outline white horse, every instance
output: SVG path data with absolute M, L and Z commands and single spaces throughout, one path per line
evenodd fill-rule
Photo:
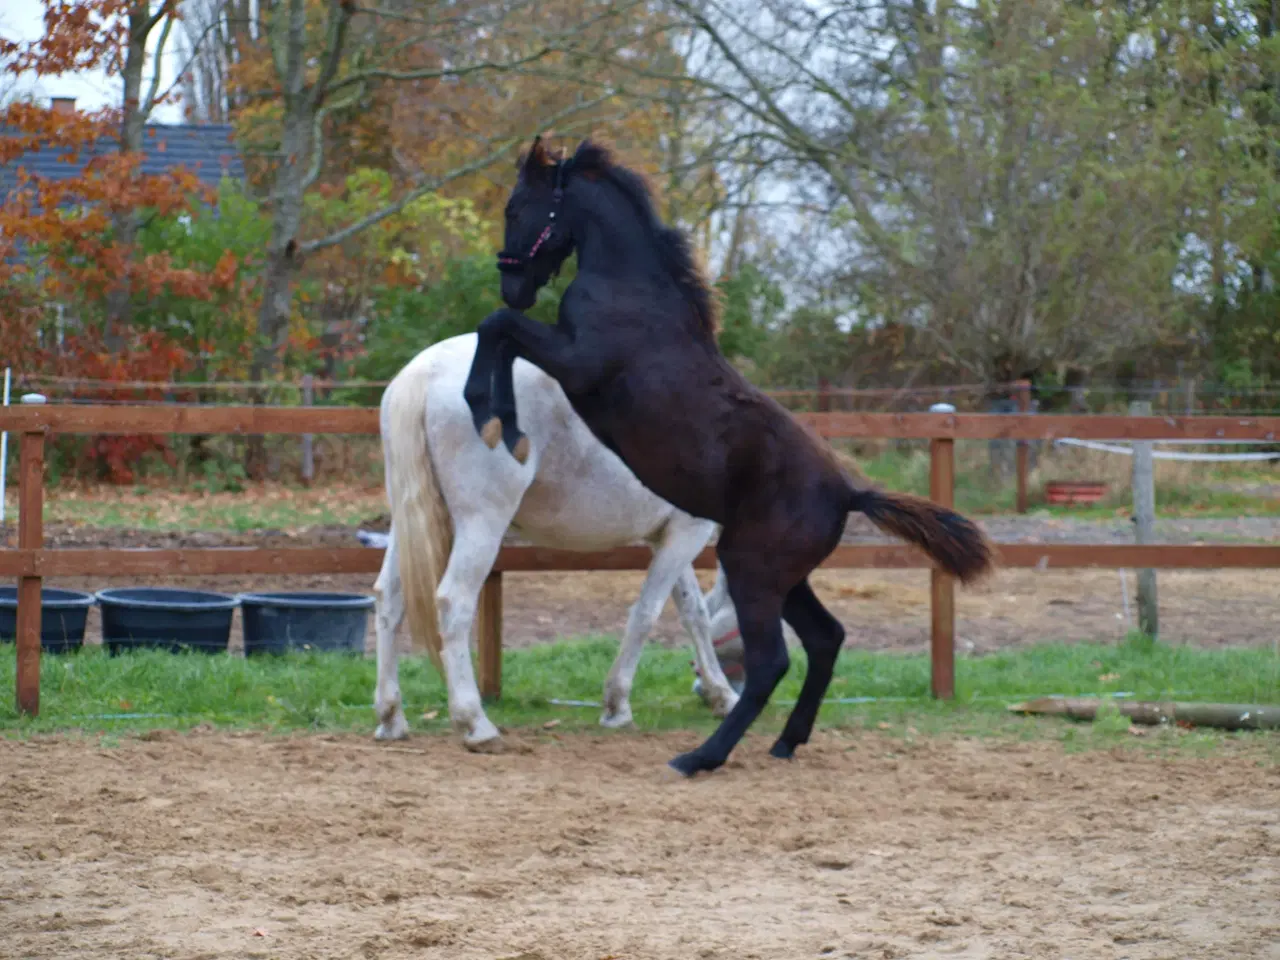
M 470 637 L 479 594 L 510 526 L 535 545 L 595 552 L 645 540 L 655 552 L 639 596 L 630 611 L 619 652 L 605 681 L 601 725 L 618 728 L 631 722 L 630 694 L 642 647 L 672 593 L 684 627 L 692 637 L 701 694 L 717 717 L 725 715 L 737 701 L 713 647 L 708 608 L 691 564 L 715 531 L 715 524 L 684 513 L 643 487 L 622 461 L 595 438 L 570 406 L 559 385 L 534 365 L 517 359 L 513 372 L 520 426 L 532 445 L 527 462 L 519 464 L 502 445 L 490 450 L 477 434 L 462 391 L 475 351 L 476 335 L 469 333 L 438 342 L 419 353 L 391 381 L 381 400 L 381 432 L 391 524 L 383 565 L 376 582 L 377 677 L 375 695 L 378 740 L 407 736 L 398 677 L 395 633 L 403 619 L 446 678 L 450 719 L 470 749 L 495 743 L 500 733 L 484 713 L 470 658 Z M 738 623 L 721 576 L 708 596 L 717 605 L 717 635 L 731 636 Z

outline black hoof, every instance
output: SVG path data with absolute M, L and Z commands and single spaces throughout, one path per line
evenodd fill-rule
M 669 766 L 685 777 L 692 777 L 700 772 L 710 772 L 720 765 L 706 758 L 695 751 L 691 751 L 677 756 L 669 761 Z
M 770 750 L 770 756 L 779 759 L 790 760 L 794 758 L 795 752 L 795 747 L 781 740 L 777 740 Z

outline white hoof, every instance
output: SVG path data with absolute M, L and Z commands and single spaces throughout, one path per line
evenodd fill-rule
M 491 749 L 500 742 L 500 733 L 494 724 L 486 717 L 482 715 L 469 732 L 463 735 L 463 744 L 469 750 L 481 752 Z
M 374 736 L 376 740 L 387 741 L 405 739 L 408 735 L 409 730 L 407 722 L 401 710 L 397 708 L 390 718 L 385 720 L 377 726 Z
M 695 678 L 693 685 L 693 693 L 699 697 L 711 709 L 712 715 L 718 718 L 723 718 L 732 710 L 739 700 L 739 694 L 731 688 L 718 692 L 708 689 L 700 676 Z
M 617 729 L 633 725 L 633 716 L 630 704 L 624 701 L 621 707 L 611 712 L 605 712 L 600 719 L 600 726 L 611 729 Z
M 723 718 L 728 715 L 736 705 L 739 699 L 739 695 L 731 690 L 726 690 L 718 697 L 713 695 L 709 698 L 712 715 L 717 718 Z

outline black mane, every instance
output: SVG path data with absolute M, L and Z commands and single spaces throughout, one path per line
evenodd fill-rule
M 694 308 L 703 332 L 714 342 L 718 330 L 719 306 L 704 268 L 684 231 L 664 225 L 656 210 L 652 188 L 643 175 L 619 164 L 609 147 L 588 140 L 581 144 L 571 160 L 574 170 L 589 174 L 597 174 L 608 179 L 638 210 L 653 234 L 662 263 L 685 297 Z

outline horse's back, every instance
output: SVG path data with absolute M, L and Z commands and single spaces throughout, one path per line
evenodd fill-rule
M 511 524 L 533 542 L 570 549 L 601 549 L 651 536 L 667 521 L 674 508 L 644 487 L 617 456 L 602 445 L 575 413 L 557 382 L 536 366 L 521 359 L 514 362 L 513 377 L 520 426 L 531 442 L 529 462 L 520 465 L 501 444 L 491 451 L 477 435 L 463 391 L 476 349 L 477 335 L 468 333 L 437 342 L 409 363 L 415 375 L 428 377 L 426 416 L 429 449 L 455 524 L 462 514 L 475 510 L 516 509 Z

